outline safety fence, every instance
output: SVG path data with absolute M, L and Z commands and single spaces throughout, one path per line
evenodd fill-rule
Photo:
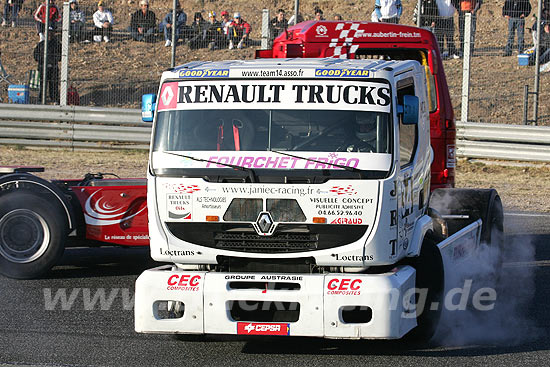
M 159 29 L 153 43 L 133 41 L 128 30 L 131 14 L 137 10 L 139 1 L 107 1 L 106 8 L 111 10 L 114 20 L 112 42 L 94 42 L 90 32 L 93 28 L 92 17 L 97 8 L 97 0 L 82 0 L 79 7 L 84 13 L 86 26 L 81 41 L 70 43 L 68 86 L 73 86 L 78 94 L 79 105 L 87 106 L 138 108 L 141 94 L 156 93 L 161 72 L 171 66 L 171 54 Z M 503 2 L 483 2 L 476 14 L 472 31 L 473 51 L 470 65 L 469 94 L 468 98 L 469 112 L 466 120 L 496 123 L 523 123 L 525 95 L 527 100 L 528 121 L 532 117 L 533 95 L 524 91 L 526 85 L 533 91 L 535 75 L 534 66 L 518 66 L 518 40 L 515 34 L 509 53 L 506 48 L 508 33 L 508 20 L 501 16 Z M 464 14 L 453 9 L 437 15 L 427 8 L 420 11 L 420 25 L 433 31 L 440 41 L 446 74 L 457 120 L 461 119 L 464 67 L 462 50 L 465 39 L 463 25 Z M 12 84 L 27 84 L 30 70 L 38 68 L 32 53 L 39 39 L 31 15 L 39 4 L 38 0 L 24 2 L 15 27 L 0 27 L 0 57 Z M 279 0 L 268 3 L 259 3 L 236 0 L 210 1 L 196 0 L 181 3 L 187 17 L 187 25 L 191 25 L 197 11 L 207 21 L 209 11 L 216 11 L 218 21 L 222 11 L 239 12 L 252 27 L 251 38 L 259 42 L 261 38 L 263 8 L 268 7 L 273 18 L 277 9 L 282 8 L 287 11 L 287 20 L 293 14 L 295 0 Z M 332 20 L 337 13 L 345 20 L 370 20 L 374 5 L 374 0 L 366 5 L 348 1 L 336 2 L 325 0 L 301 0 L 300 12 L 305 20 L 312 19 L 314 6 L 322 7 L 325 19 Z M 177 64 L 198 60 L 212 60 L 252 58 L 257 46 L 250 46 L 242 50 L 210 49 L 202 45 L 194 49 L 188 42 L 178 45 L 175 56 Z M 538 125 L 550 125 L 550 90 L 546 87 L 550 80 L 550 72 L 541 74 L 538 119 Z M 532 9 L 524 22 L 524 42 L 521 48 L 527 49 L 533 46 L 532 31 L 537 3 L 531 0 Z M 403 11 L 399 24 L 416 25 L 419 20 L 413 16 L 418 0 L 402 0 Z M 155 12 L 157 25 L 171 9 L 172 0 L 151 1 L 150 9 Z M 2 83 L 0 78 L 0 97 L 4 102 L 8 101 L 8 83 Z M 30 103 L 38 103 L 38 90 L 31 90 Z M 58 2 L 60 9 L 64 5 Z
M 31 106 L 23 107 L 10 104 L 0 104 L 0 144 L 75 149 L 148 149 L 151 130 L 151 124 L 141 122 L 141 111 L 136 109 L 88 108 L 73 106 Z M 493 159 L 541 162 L 550 162 L 550 127 L 466 122 L 457 122 L 457 156 L 467 158 L 489 158 Z

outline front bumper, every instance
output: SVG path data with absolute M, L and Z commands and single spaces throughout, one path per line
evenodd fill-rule
M 294 274 L 224 273 L 185 271 L 165 266 L 145 271 L 136 281 L 135 310 L 135 328 L 137 332 L 150 333 L 281 335 L 339 338 L 395 339 L 400 338 L 416 326 L 416 312 L 414 302 L 415 271 L 411 266 L 401 266 L 390 272 L 382 274 Z M 266 321 L 265 315 L 273 316 L 271 304 L 278 309 L 298 306 L 299 312 L 291 319 L 286 319 L 291 313 L 277 313 L 274 319 Z M 253 311 L 238 317 L 230 310 L 234 307 Z M 177 312 L 166 312 L 164 306 L 174 309 L 175 304 Z

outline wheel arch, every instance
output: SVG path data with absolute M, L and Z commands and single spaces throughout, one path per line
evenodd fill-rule
M 15 174 L 11 174 L 0 177 L 0 196 L 1 196 L 9 192 L 20 190 L 27 190 L 35 193 L 49 195 L 59 206 L 64 215 L 69 230 L 73 230 L 76 226 L 76 219 L 73 207 L 66 195 L 60 188 L 51 182 L 37 176 L 25 173 L 19 173 Z

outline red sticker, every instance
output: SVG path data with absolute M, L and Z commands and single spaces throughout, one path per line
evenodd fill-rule
M 240 335 L 290 335 L 290 324 L 284 323 L 265 323 L 243 322 L 237 322 L 237 334 Z

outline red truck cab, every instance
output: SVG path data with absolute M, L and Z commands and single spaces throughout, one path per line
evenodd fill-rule
M 369 58 L 391 60 L 416 60 L 425 66 L 430 106 L 431 146 L 434 152 L 434 160 L 431 167 L 431 189 L 455 187 L 455 147 L 456 133 L 453 110 L 440 53 L 436 39 L 432 32 L 418 27 L 362 21 L 305 21 L 289 28 L 275 39 L 271 50 L 258 50 L 255 58 L 320 58 L 327 57 L 349 59 Z

